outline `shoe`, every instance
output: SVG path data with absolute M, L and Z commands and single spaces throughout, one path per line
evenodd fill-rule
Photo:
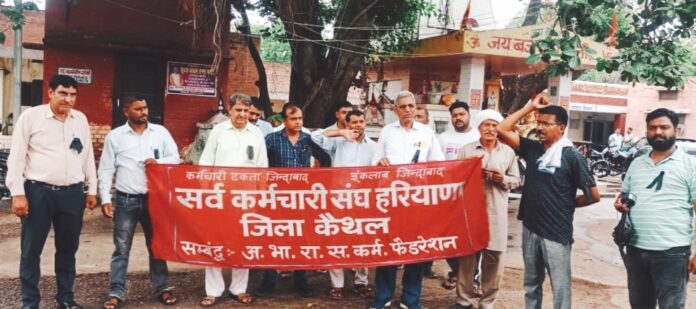
M 57 304 L 57 308 L 60 309 L 83 309 L 85 308 L 74 301 L 64 301 L 66 302 L 59 303 Z
M 312 297 L 314 296 L 314 292 L 310 287 L 308 283 L 304 282 L 300 283 L 296 283 L 295 286 L 295 290 L 300 297 L 307 298 Z
M 263 281 L 261 284 L 255 291 L 254 289 L 253 295 L 259 297 L 266 297 L 273 293 L 274 292 L 275 284 L 268 282 Z

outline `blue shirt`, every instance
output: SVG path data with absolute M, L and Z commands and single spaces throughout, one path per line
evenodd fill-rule
M 112 178 L 116 173 L 116 190 L 131 194 L 147 194 L 147 187 L 144 160 L 151 158 L 155 159 L 158 163 L 171 164 L 176 164 L 180 163 L 179 153 L 175 142 L 168 131 L 162 126 L 150 123 L 142 134 L 137 134 L 127 123 L 107 133 L 99 165 L 98 174 L 99 192 L 103 203 L 109 203 L 111 199 Z
M 300 132 L 300 136 L 296 144 L 292 145 L 284 129 L 270 134 L 265 137 L 267 150 L 269 167 L 311 167 L 311 158 L 314 157 L 318 158 L 322 167 L 326 167 L 331 166 L 331 158 L 317 145 L 313 142 L 309 134 L 304 132 Z
M 264 137 L 273 132 L 274 130 L 273 126 L 271 124 L 264 120 L 260 119 L 259 118 L 255 124 L 261 131 Z
M 670 156 L 655 164 L 649 154 L 641 155 L 632 162 L 626 174 L 621 191 L 635 195 L 636 204 L 632 207 L 629 213 L 633 226 L 635 235 L 630 244 L 640 249 L 663 251 L 674 247 L 687 246 L 692 244 L 694 213 L 693 204 L 696 200 L 696 158 L 685 153 L 681 148 L 677 148 Z

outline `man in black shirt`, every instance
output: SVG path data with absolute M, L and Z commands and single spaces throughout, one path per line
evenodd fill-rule
M 526 177 L 518 217 L 523 223 L 523 255 L 525 267 L 524 280 L 526 309 L 542 307 L 542 289 L 546 269 L 551 277 L 555 309 L 571 308 L 571 273 L 570 256 L 573 239 L 573 217 L 575 208 L 589 205 L 598 202 L 600 198 L 594 179 L 583 156 L 573 148 L 571 143 L 564 135 L 568 120 L 568 115 L 565 109 L 559 106 L 548 105 L 548 97 L 542 93 L 530 103 L 507 118 L 498 126 L 499 136 L 527 162 Z M 532 111 L 537 111 L 536 123 L 539 141 L 534 141 L 520 136 L 514 132 L 515 123 Z M 583 194 L 576 197 L 577 189 L 582 190 Z

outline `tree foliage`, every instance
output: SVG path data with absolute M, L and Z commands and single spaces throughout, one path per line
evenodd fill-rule
M 618 25 L 615 35 L 617 54 L 608 59 L 597 57 L 597 70 L 609 73 L 620 71 L 621 80 L 628 82 L 642 82 L 672 88 L 682 88 L 692 54 L 685 47 L 682 41 L 690 36 L 694 28 L 694 20 L 696 16 L 696 1 L 690 0 L 559 0 L 556 5 L 557 19 L 548 32 L 534 41 L 527 62 L 532 63 L 542 61 L 548 64 L 547 76 L 563 75 L 570 71 L 578 70 L 580 65 L 580 51 L 596 56 L 594 52 L 580 42 L 580 36 L 590 37 L 599 42 L 607 42 L 612 24 L 613 15 L 617 15 Z
M 333 108 L 346 98 L 349 87 L 354 83 L 358 72 L 364 68 L 365 62 L 373 62 L 386 58 L 396 53 L 402 53 L 416 42 L 419 17 L 436 15 L 436 8 L 426 0 L 281 0 L 259 0 L 256 4 L 256 9 L 284 30 L 283 40 L 289 42 L 291 53 L 290 58 L 291 64 L 290 101 L 302 107 L 305 112 L 306 125 L 312 127 L 324 126 L 334 121 Z
M 16 30 L 20 29 L 24 26 L 25 22 L 25 17 L 24 15 L 25 11 L 37 11 L 38 9 L 37 5 L 31 1 L 27 1 L 18 6 L 2 7 L 1 12 L 9 21 L 10 26 L 12 30 Z M 5 42 L 6 36 L 4 32 L 6 29 L 0 32 L 0 44 L 3 44 Z

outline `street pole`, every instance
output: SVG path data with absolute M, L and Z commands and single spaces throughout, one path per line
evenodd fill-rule
M 12 130 L 14 129 L 20 113 L 21 99 L 22 63 L 22 29 L 20 25 L 18 28 L 14 30 L 14 51 L 12 83 L 12 98 L 11 102 L 12 106 L 11 110 L 13 115 Z M 22 0 L 16 0 L 14 1 L 16 9 L 22 5 Z

